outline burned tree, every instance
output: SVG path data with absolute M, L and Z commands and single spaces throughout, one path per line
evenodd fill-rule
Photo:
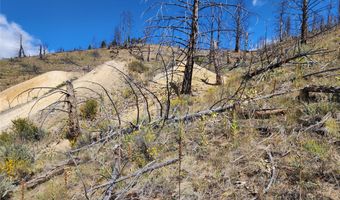
M 41 45 L 39 45 L 39 59 L 43 59 L 43 46 Z
M 308 0 L 303 0 L 302 2 L 301 9 L 302 13 L 301 32 L 301 42 L 302 44 L 306 44 L 307 40 L 308 26 Z
M 18 56 L 19 58 L 24 57 L 26 57 L 23 46 L 22 35 L 20 35 L 20 46 Z
M 118 26 L 116 26 L 114 30 L 114 37 L 112 42 L 112 46 L 120 46 L 122 43 L 122 37 L 121 28 Z
M 334 2 L 330 1 L 329 2 L 326 9 L 327 9 L 327 26 L 330 27 L 332 26 L 333 18 L 332 13 L 333 7 L 333 3 Z
M 223 11 L 221 15 L 227 15 L 229 7 L 236 7 L 235 5 L 226 3 L 226 1 L 218 0 L 192 0 L 188 1 L 176 0 L 168 0 L 166 1 L 158 2 L 152 5 L 151 7 L 161 8 L 158 10 L 156 15 L 148 20 L 149 24 L 149 28 L 155 29 L 153 36 L 161 41 L 160 43 L 172 46 L 179 45 L 185 49 L 183 53 L 185 54 L 183 61 L 185 66 L 181 92 L 183 94 L 191 94 L 192 77 L 194 68 L 194 62 L 197 57 L 197 51 L 201 46 L 205 48 L 207 44 L 202 41 L 202 37 L 209 35 L 212 30 L 204 31 L 200 31 L 199 27 L 203 27 L 207 22 L 204 20 L 211 16 L 211 8 L 214 7 Z
M 220 41 L 222 29 L 222 11 L 219 9 L 217 9 L 214 7 L 211 8 L 210 30 L 210 45 L 209 60 L 209 64 L 211 64 L 214 66 L 216 77 L 216 81 L 215 85 L 220 85 L 222 84 L 222 80 L 220 67 L 220 63 L 218 57 Z M 207 81 L 203 79 L 203 82 L 207 83 Z M 215 35 L 217 35 L 216 37 L 215 39 Z
M 77 111 L 77 102 L 73 85 L 71 81 L 66 81 L 66 90 L 67 92 L 65 101 L 66 101 L 68 109 L 68 116 L 69 114 L 68 121 L 68 127 L 69 129 L 66 135 L 66 138 L 71 141 L 75 141 L 77 138 L 81 133 L 80 129 L 78 116 Z
M 245 9 L 245 4 L 244 0 L 237 0 L 236 8 L 233 14 L 232 15 L 232 19 L 234 32 L 235 42 L 235 46 L 234 50 L 235 52 L 239 52 L 240 51 L 241 41 L 242 38 L 244 33 L 245 33 L 245 24 L 248 17 L 249 17 L 248 14 Z
M 291 19 L 289 15 L 286 19 L 285 27 L 285 31 L 284 32 L 285 38 L 289 38 L 291 35 Z
M 133 17 L 131 12 L 129 11 L 123 11 L 121 14 L 121 21 L 120 28 L 122 35 L 123 42 L 124 46 L 128 47 L 130 44 L 132 27 L 133 25 Z
M 192 8 L 191 25 L 191 30 L 187 54 L 187 60 L 186 62 L 184 76 L 182 84 L 182 91 L 180 91 L 184 94 L 190 94 L 191 92 L 192 76 L 193 72 L 194 60 L 198 35 L 198 23 L 199 15 L 198 17 L 199 7 L 199 0 L 194 0 Z
M 287 25 L 291 22 L 287 23 L 286 18 L 287 6 L 287 1 L 283 0 L 281 0 L 278 5 L 277 13 L 278 13 L 277 17 L 278 17 L 277 26 L 278 38 L 281 43 L 288 34 L 284 33 L 288 31 L 285 31 L 287 26 Z
M 338 24 L 340 24 L 340 0 L 338 0 Z
M 320 8 L 322 3 L 322 1 L 318 0 L 290 0 L 290 9 L 291 7 L 293 13 L 295 13 L 298 17 L 299 21 L 298 22 L 300 34 L 300 42 L 301 44 L 305 44 L 307 43 L 308 35 L 308 29 L 311 17 L 314 12 L 318 13 L 322 11 L 322 8 Z

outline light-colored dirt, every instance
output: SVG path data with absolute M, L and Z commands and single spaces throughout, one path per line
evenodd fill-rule
M 55 87 L 61 84 L 65 81 L 78 77 L 80 75 L 79 73 L 71 72 L 56 71 L 52 71 L 43 74 L 14 86 L 9 88 L 5 90 L 0 93 L 0 112 L 24 103 L 25 103 L 33 98 L 36 98 L 44 94 L 49 91 L 49 89 L 35 90 L 29 93 L 26 93 L 16 98 L 19 94 L 31 88 L 38 87 Z
M 78 97 L 87 96 L 96 96 L 91 90 L 101 93 L 103 93 L 102 89 L 97 85 L 89 83 L 89 81 L 98 83 L 104 86 L 109 92 L 114 91 L 121 91 L 121 89 L 127 87 L 122 79 L 122 74 L 115 69 L 116 68 L 126 73 L 126 62 L 122 61 L 110 61 L 99 66 L 90 72 L 79 78 L 73 82 L 74 87 L 76 90 L 76 94 Z M 17 102 L 15 107 L 4 111 L 0 113 L 0 131 L 5 129 L 11 125 L 11 121 L 18 118 L 32 117 L 37 114 L 44 108 L 60 99 L 61 94 L 57 93 L 42 99 L 37 98 L 25 103 L 20 103 L 25 101 L 24 97 Z M 12 87 L 13 91 L 9 89 L 5 91 L 7 95 L 8 93 L 15 97 L 19 93 L 31 87 L 44 86 L 52 86 L 60 83 L 69 78 L 74 77 L 65 73 L 63 77 L 59 77 L 58 82 L 54 78 L 53 73 L 49 74 L 41 77 L 37 77 L 27 82 L 27 84 L 20 84 L 17 86 Z M 198 92 L 206 90 L 213 86 L 203 83 L 201 79 L 206 79 L 212 83 L 215 81 L 215 73 L 205 69 L 197 65 L 195 65 L 193 77 L 193 86 L 194 92 Z M 154 84 L 150 84 L 151 89 L 157 93 L 164 89 L 166 82 L 165 73 L 161 73 L 155 76 L 153 80 Z M 134 106 L 127 109 L 121 113 L 123 121 L 127 122 L 135 120 L 136 109 Z M 180 66 L 175 69 L 177 73 L 176 72 L 173 78 L 173 82 L 181 82 L 184 69 L 184 66 Z M 53 120 L 48 120 L 49 123 L 46 122 L 45 127 L 50 127 L 54 124 Z M 144 106 L 141 105 L 141 114 L 145 114 Z M 153 105 L 149 108 L 154 111 Z M 26 87 L 20 88 L 19 86 L 23 85 Z M 37 82 L 41 85 L 33 84 Z M 58 72 L 59 74 L 63 74 L 62 72 Z M 89 88 L 90 90 L 83 88 Z M 11 97 L 9 94 L 7 97 Z
M 74 86 L 77 90 L 77 95 L 82 96 L 91 95 L 95 95 L 88 90 L 80 88 L 82 87 L 86 87 L 98 92 L 100 92 L 100 88 L 93 84 L 86 82 L 87 81 L 92 81 L 98 83 L 102 85 L 110 91 L 114 89 L 119 89 L 122 85 L 120 79 L 120 73 L 115 69 L 110 66 L 114 66 L 119 69 L 124 71 L 125 66 L 124 62 L 113 61 L 109 61 L 104 64 L 99 66 L 87 74 L 81 77 L 73 82 Z M 58 100 L 61 96 L 61 94 L 57 93 L 40 100 L 37 98 L 25 103 L 20 104 L 20 100 L 16 105 L 16 107 L 6 110 L 0 113 L 0 131 L 6 129 L 10 125 L 12 120 L 19 118 L 31 117 L 36 114 L 47 106 Z M 44 86 L 48 85 L 51 86 L 56 84 L 60 84 L 60 80 L 67 80 L 67 78 L 72 78 L 72 76 L 64 76 L 64 79 L 59 79 L 58 83 L 54 80 L 54 76 L 45 76 L 50 78 L 43 79 L 40 83 L 44 82 Z M 27 84 L 27 87 L 25 84 L 25 89 L 11 91 L 10 88 L 4 92 L 11 95 L 6 96 L 15 96 L 19 93 L 27 88 L 33 87 L 37 87 L 37 84 Z M 34 83 L 40 81 L 32 81 L 28 83 Z M 15 89 L 19 87 L 14 86 Z M 40 101 L 37 103 L 35 102 Z
M 200 66 L 195 64 L 193 73 L 192 84 L 193 92 L 198 92 L 205 91 L 213 86 L 205 84 L 201 79 L 206 80 L 210 83 L 215 83 L 216 78 L 216 74 Z M 184 69 L 184 65 L 180 65 L 180 66 L 174 68 L 174 71 L 173 82 L 177 83 L 181 83 L 183 78 Z M 165 73 L 161 73 L 157 75 L 156 75 L 153 80 L 154 84 L 154 87 L 159 87 L 160 84 L 163 88 L 166 84 L 166 77 Z M 170 76 L 169 74 L 169 78 L 170 80 Z

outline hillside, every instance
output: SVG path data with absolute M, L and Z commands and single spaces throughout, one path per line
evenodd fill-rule
M 151 59 L 142 61 L 125 49 L 120 49 L 117 54 L 105 49 L 47 55 L 43 61 L 35 57 L 0 61 L 0 128 L 3 132 L 0 136 L 0 199 L 175 199 L 340 199 L 340 73 L 340 29 L 338 27 L 312 39 L 305 45 L 296 47 L 293 40 L 248 53 L 233 53 L 231 63 L 222 68 L 223 84 L 218 86 L 206 84 L 202 80 L 213 82 L 216 76 L 212 65 L 203 66 L 208 57 L 196 61 L 193 77 L 193 95 L 178 95 L 175 88 L 180 87 L 183 71 L 183 64 L 173 62 L 169 48 L 163 48 L 163 59 L 157 58 L 158 46 L 152 46 Z M 71 113 L 64 113 L 69 102 L 63 102 L 51 112 L 39 112 L 55 102 L 63 100 L 69 78 L 72 82 L 78 103 L 76 109 L 81 132 L 76 140 L 66 140 Z M 40 92 L 24 93 L 30 87 L 48 87 L 52 87 Z M 243 57 L 243 65 L 236 67 L 237 57 Z M 303 53 L 307 54 L 281 63 L 285 59 Z M 16 98 L 10 109 L 6 104 Z M 45 78 L 50 74 L 58 78 Z M 17 119 L 29 117 L 29 121 Z M 223 54 L 221 60 L 227 59 Z
M 112 59 L 113 53 L 106 49 L 97 49 L 95 50 L 77 51 L 48 54 L 41 59 L 37 56 L 22 58 L 18 58 L 6 59 L 0 60 L 0 92 L 12 86 L 22 82 L 30 79 L 40 74 L 51 71 L 81 72 L 88 72 L 96 66 Z

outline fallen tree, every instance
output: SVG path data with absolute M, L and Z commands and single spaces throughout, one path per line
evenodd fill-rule
M 176 163 L 179 159 L 180 158 L 174 158 L 161 163 L 155 163 L 153 162 L 146 165 L 147 166 L 129 175 L 121 177 L 117 179 L 113 179 L 107 182 L 100 185 L 94 187 L 87 191 L 89 193 L 91 193 L 101 188 L 102 188 L 118 183 L 131 178 L 133 177 L 140 176 L 146 173 L 172 164 Z
M 301 90 L 300 91 L 299 99 L 303 101 L 309 101 L 310 99 L 309 93 L 322 93 L 335 94 L 340 94 L 340 86 L 336 87 L 332 86 L 319 86 L 311 85 L 313 86 L 309 86 L 305 87 Z
M 27 189 L 32 189 L 39 185 L 48 181 L 52 178 L 56 176 L 58 176 L 64 173 L 66 167 L 74 166 L 83 162 L 78 158 L 74 158 L 76 159 L 72 159 L 65 161 L 42 174 L 37 177 L 30 180 L 25 183 L 26 190 Z M 75 162 L 76 160 L 76 164 Z
M 313 50 L 305 52 L 301 52 L 297 54 L 295 54 L 289 57 L 283 59 L 279 58 L 277 58 L 277 61 L 264 67 L 257 69 L 251 72 L 249 72 L 243 76 L 243 79 L 248 80 L 252 79 L 252 78 L 268 71 L 271 70 L 282 67 L 283 65 L 288 63 L 299 58 L 306 57 L 308 56 L 322 54 L 329 53 L 329 51 L 325 51 L 321 49 L 316 49 L 318 50 Z

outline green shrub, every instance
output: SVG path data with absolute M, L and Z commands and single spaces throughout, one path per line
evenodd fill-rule
M 316 156 L 321 157 L 319 158 L 324 158 L 326 155 L 328 151 L 328 149 L 325 145 L 314 140 L 308 140 L 304 143 L 303 147 L 309 152 Z
M 128 70 L 132 72 L 143 73 L 149 70 L 148 69 L 142 62 L 137 61 L 133 61 L 129 63 L 128 66 Z
M 32 122 L 27 119 L 23 118 L 18 118 L 20 119 L 13 120 L 12 123 L 13 123 L 12 130 L 14 135 L 24 141 L 38 141 L 42 139 L 45 133 Z
M 0 146 L 5 146 L 5 145 L 13 143 L 14 139 L 13 134 L 7 133 L 8 132 L 4 132 L 0 133 Z
M 98 102 L 96 100 L 92 99 L 85 101 L 85 104 L 82 105 L 80 109 L 82 117 L 85 119 L 93 120 L 96 116 L 98 111 Z
M 328 119 L 325 123 L 325 127 L 328 133 L 332 136 L 338 138 L 340 138 L 340 126 L 337 121 L 336 119 L 332 118 Z
M 23 145 L 19 145 L 13 144 L 15 145 L 11 145 L 3 146 L 0 150 L 0 173 L 4 173 L 11 177 L 21 178 L 24 177 L 31 172 L 31 166 L 34 161 L 33 155 L 30 152 L 28 148 L 27 148 Z
M 14 187 L 12 183 L 5 175 L 1 174 L 0 175 L 0 199 L 4 199 L 3 200 L 9 199 L 9 194 L 6 192 L 12 189 L 14 189 Z

